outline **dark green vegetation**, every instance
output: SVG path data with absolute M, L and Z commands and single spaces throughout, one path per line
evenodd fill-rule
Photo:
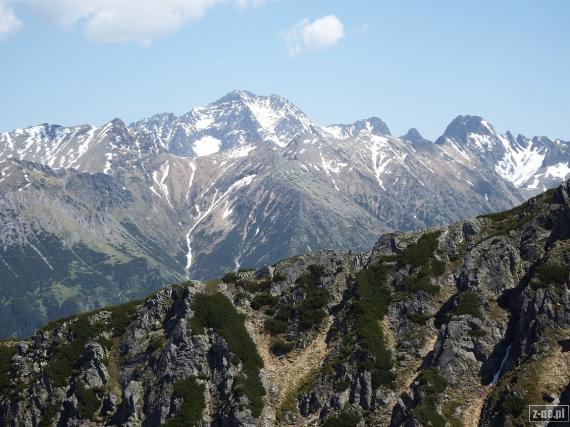
M 264 329 L 273 336 L 286 332 L 287 328 L 287 323 L 281 320 L 277 319 L 269 318 L 271 319 L 267 319 L 264 323 Z
M 52 427 L 54 418 L 55 418 L 59 411 L 59 405 L 51 404 L 46 408 L 42 414 L 42 417 L 38 424 L 38 427 Z
M 237 282 L 238 278 L 238 274 L 235 272 L 227 272 L 222 278 L 222 282 L 227 283 L 233 283 Z
M 538 284 L 535 286 L 541 287 L 545 287 L 550 284 L 561 286 L 567 284 L 570 276 L 570 271 L 565 267 L 561 265 L 557 264 L 544 264 L 537 268 Z
M 504 399 L 503 404 L 503 408 L 505 413 L 516 417 L 520 416 L 527 408 L 528 403 L 522 398 L 513 394 L 508 394 Z
M 97 410 L 101 407 L 101 403 L 97 395 L 99 391 L 98 389 L 87 389 L 80 385 L 78 385 L 76 389 L 76 393 L 78 400 L 78 407 L 81 417 L 87 419 L 93 419 Z
M 433 284 L 430 276 L 422 274 L 418 274 L 417 276 L 408 276 L 404 279 L 403 284 L 406 290 L 413 293 L 420 291 L 424 291 L 430 295 L 434 296 L 438 294 L 440 290 L 439 286 Z
M 356 299 L 353 307 L 355 318 L 355 329 L 361 349 L 362 368 L 371 370 L 373 386 L 385 385 L 390 386 L 395 378 L 391 371 L 393 364 L 391 353 L 387 347 L 383 331 L 379 323 L 384 316 L 391 299 L 389 291 L 386 286 L 386 282 L 390 267 L 380 264 L 370 266 L 365 270 L 359 272 L 356 277 Z
M 417 242 L 410 245 L 404 250 L 401 256 L 397 258 L 397 266 L 401 268 L 407 265 L 411 266 L 412 270 L 410 275 L 406 277 L 403 283 L 405 289 L 411 292 L 423 291 L 431 295 L 435 295 L 439 292 L 440 288 L 432 283 L 432 278 L 436 277 L 444 273 L 446 264 L 436 259 L 434 254 L 437 248 L 437 240 L 441 232 L 429 232 L 420 237 Z
M 276 303 L 277 299 L 269 294 L 264 293 L 262 294 L 256 295 L 253 299 L 251 303 L 251 307 L 255 310 L 259 310 L 261 308 L 265 306 L 272 306 Z
M 290 329 L 295 329 L 297 325 L 300 331 L 304 331 L 318 328 L 327 315 L 326 307 L 329 301 L 329 296 L 328 291 L 322 288 L 321 281 L 325 269 L 319 265 L 309 265 L 306 273 L 300 276 L 296 281 L 296 287 L 303 292 L 304 297 L 302 301 L 294 305 L 290 304 L 278 304 L 279 299 L 268 294 L 263 293 L 255 296 L 251 303 L 251 308 L 258 309 L 265 306 L 271 307 L 268 313 L 274 317 L 265 320 L 264 327 L 267 332 L 274 336 L 286 333 Z
M 138 301 L 105 309 L 111 313 L 108 323 L 99 322 L 99 323 L 90 324 L 89 318 L 94 313 L 88 313 L 78 316 L 75 320 L 69 327 L 68 335 L 71 341 L 67 344 L 55 347 L 52 351 L 49 364 L 44 368 L 44 373 L 52 380 L 55 386 L 63 387 L 67 384 L 76 363 L 83 351 L 84 345 L 105 330 L 112 330 L 114 338 L 123 335 L 127 326 L 131 323 L 134 314 L 140 302 Z M 48 325 L 44 330 L 52 329 L 66 320 L 62 320 Z M 101 344 L 108 346 L 109 343 L 104 340 L 100 340 Z
M 278 356 L 281 356 L 286 354 L 290 352 L 294 347 L 294 343 L 293 343 L 286 341 L 281 338 L 273 338 L 271 342 L 271 344 L 270 349 L 272 353 Z
M 414 417 L 418 419 L 423 425 L 429 425 L 433 427 L 445 427 L 446 421 L 444 417 L 437 412 L 436 406 L 438 398 L 445 390 L 447 386 L 447 381 L 441 375 L 437 369 L 432 368 L 422 371 L 417 380 L 418 384 L 415 391 L 422 396 L 422 401 L 420 405 L 413 410 Z
M 477 318 L 482 319 L 483 317 L 481 310 L 481 304 L 482 304 L 480 296 L 474 292 L 465 292 L 460 294 L 458 304 L 454 310 L 453 310 L 452 314 L 457 315 L 470 315 Z
M 202 334 L 205 328 L 211 328 L 226 340 L 230 351 L 243 363 L 243 375 L 238 378 L 234 385 L 235 392 L 244 394 L 248 397 L 253 416 L 258 417 L 261 413 L 263 405 L 262 397 L 266 394 L 259 376 L 259 371 L 263 366 L 263 362 L 259 356 L 255 345 L 244 325 L 244 316 L 240 314 L 226 297 L 219 293 L 211 295 L 197 294 L 192 307 L 194 314 L 190 322 L 193 333 Z
M 482 329 L 477 329 L 471 328 L 467 333 L 469 336 L 477 338 L 483 337 L 487 335 L 486 331 Z
M 149 344 L 146 351 L 150 353 L 152 353 L 164 347 L 166 340 L 163 338 L 158 336 L 154 336 L 150 338 L 149 343 Z
M 423 324 L 433 317 L 433 316 L 425 314 L 409 313 L 408 312 L 407 316 L 411 321 L 417 324 Z
M 16 346 L 12 346 L 0 344 L 0 396 L 4 395 L 9 392 L 10 386 L 10 382 L 12 378 L 12 364 L 11 360 L 17 352 Z
M 309 272 L 304 274 L 297 279 L 296 283 L 300 289 L 304 292 L 305 297 L 302 303 L 296 308 L 298 313 L 300 326 L 304 329 L 308 329 L 319 326 L 326 316 L 325 308 L 329 301 L 329 293 L 324 289 L 320 288 L 321 284 L 321 279 L 324 274 L 324 267 L 317 265 L 308 265 Z
M 172 418 L 167 419 L 163 426 L 168 427 L 178 427 L 195 426 L 199 425 L 205 405 L 205 401 L 204 394 L 205 386 L 197 382 L 195 378 L 191 377 L 186 379 L 177 381 L 174 385 L 174 390 L 173 395 L 175 398 L 182 399 L 182 406 L 179 414 Z
M 353 427 L 359 423 L 361 419 L 361 417 L 355 414 L 350 413 L 345 411 L 340 413 L 341 414 L 331 416 L 324 422 L 323 427 Z
M 333 388 L 335 392 L 342 392 L 349 388 L 350 384 L 346 381 L 341 379 L 341 380 L 336 381 L 333 385 Z

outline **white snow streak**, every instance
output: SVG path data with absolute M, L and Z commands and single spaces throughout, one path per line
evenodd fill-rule
M 188 250 L 187 255 L 187 260 L 186 269 L 189 273 L 192 263 L 192 259 L 191 234 L 202 221 L 218 206 L 221 201 L 226 200 L 231 193 L 244 186 L 250 185 L 257 175 L 253 174 L 244 177 L 232 184 L 219 198 L 217 196 L 218 192 L 217 189 L 210 205 L 207 210 L 200 214 L 199 206 L 195 206 L 199 215 L 198 217 L 192 226 L 188 231 L 186 235 L 186 241 Z

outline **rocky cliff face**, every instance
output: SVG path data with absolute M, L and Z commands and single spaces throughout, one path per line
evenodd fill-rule
M 512 210 L 425 232 L 383 235 L 370 253 L 357 254 L 328 251 L 290 258 L 259 270 L 228 273 L 221 281 L 189 282 L 161 290 L 144 300 L 50 323 L 27 340 L 2 342 L 0 349 L 0 421 L 6 426 L 171 425 L 265 425 L 508 426 L 525 425 L 528 404 L 568 403 L 570 352 L 570 312 L 568 305 L 570 270 L 570 181 Z

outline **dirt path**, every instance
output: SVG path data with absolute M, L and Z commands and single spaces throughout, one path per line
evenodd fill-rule
M 486 399 L 488 395 L 492 389 L 492 386 L 487 386 L 485 387 L 481 387 L 479 390 L 472 394 L 473 398 L 466 402 L 468 407 L 464 414 L 462 419 L 462 423 L 464 427 L 478 427 L 483 406 Z
M 305 349 L 293 351 L 283 358 L 277 358 L 269 352 L 270 337 L 259 333 L 260 329 L 256 328 L 258 347 L 265 366 L 262 373 L 267 391 L 267 403 L 262 417 L 264 426 L 278 426 L 277 413 L 285 407 L 296 402 L 296 391 L 311 379 L 319 369 L 327 353 L 326 335 L 332 323 L 332 317 L 329 317 L 313 341 Z M 304 425 L 311 422 L 305 419 Z

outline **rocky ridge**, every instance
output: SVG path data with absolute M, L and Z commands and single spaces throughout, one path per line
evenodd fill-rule
M 568 301 L 570 273 L 570 181 L 538 196 L 516 208 L 424 232 L 385 234 L 368 253 L 321 252 L 290 258 L 258 270 L 228 273 L 219 281 L 189 282 L 161 290 L 142 301 L 104 309 L 48 324 L 27 340 L 2 342 L 0 349 L 0 419 L 4 425 L 189 425 L 462 426 L 525 426 L 528 404 L 568 403 L 570 331 Z

